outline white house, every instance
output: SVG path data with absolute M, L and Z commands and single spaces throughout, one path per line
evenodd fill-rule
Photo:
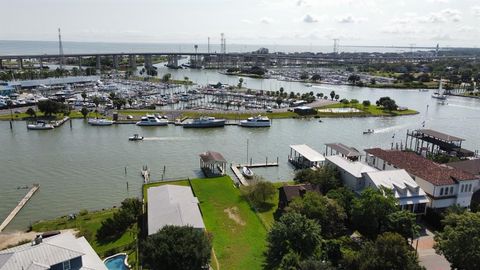
M 148 235 L 154 234 L 167 225 L 184 226 L 191 226 L 200 229 L 205 229 L 200 209 L 198 205 L 199 203 L 198 199 L 194 196 L 190 187 L 173 185 L 163 185 L 161 186 L 148 188 L 147 193 L 148 202 L 147 206 L 148 222 Z
M 58 269 L 81 270 L 93 269 L 98 270 L 106 270 L 108 269 L 84 237 L 77 238 L 70 232 L 65 232 L 58 235 L 42 239 L 39 235 L 33 242 L 8 249 L 0 251 L 0 270 L 20 270 L 24 269 L 41 270 Z
M 362 174 L 365 173 L 378 171 L 378 170 L 366 164 L 359 161 L 351 161 L 338 155 L 331 156 L 326 156 L 326 164 L 336 167 L 340 174 L 340 177 L 344 185 L 350 189 L 355 192 L 359 192 L 364 189 L 365 185 L 365 180 Z
M 404 169 L 397 170 L 393 170 L 369 172 L 364 173 L 363 175 L 365 179 L 365 188 L 370 187 L 379 189 L 383 187 L 393 191 L 394 197 L 398 199 L 399 204 L 402 210 L 407 210 L 414 213 L 421 214 L 425 214 L 426 210 L 426 206 L 429 202 L 426 194 Z
M 434 208 L 445 208 L 455 204 L 469 208 L 473 192 L 479 188 L 480 178 L 472 174 L 444 164 L 439 164 L 425 158 L 412 152 L 407 152 L 395 150 L 385 150 L 377 148 L 364 150 L 367 153 L 366 160 L 368 164 L 378 169 L 382 170 L 405 169 L 419 186 L 425 191 L 430 201 L 429 207 Z

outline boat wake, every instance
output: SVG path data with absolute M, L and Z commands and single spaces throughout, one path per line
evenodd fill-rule
M 377 133 L 386 133 L 394 131 L 403 129 L 407 127 L 412 126 L 411 124 L 405 124 L 403 125 L 399 125 L 385 128 L 375 129 L 374 131 L 375 135 Z
M 468 109 L 478 111 L 480 111 L 480 108 L 468 106 L 453 104 L 448 104 L 448 106 L 450 106 L 460 108 Z
M 191 140 L 190 138 L 176 137 L 146 137 L 142 140 L 147 141 L 184 141 Z

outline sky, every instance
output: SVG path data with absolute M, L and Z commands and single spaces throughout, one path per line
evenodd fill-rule
M 61 27 L 63 41 L 113 42 L 188 43 L 206 43 L 209 36 L 212 43 L 220 43 L 220 33 L 225 33 L 227 43 L 234 44 L 322 45 L 332 45 L 334 39 L 339 39 L 341 45 L 365 45 L 434 46 L 438 43 L 445 46 L 477 47 L 480 43 L 480 0 L 280 0 L 0 0 L 1 13 L 0 18 L 0 40 L 41 40 L 52 41 L 57 40 L 57 28 Z

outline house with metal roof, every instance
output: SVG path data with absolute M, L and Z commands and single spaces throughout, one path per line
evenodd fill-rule
M 362 162 L 358 161 L 352 161 L 338 155 L 334 155 L 332 156 L 326 156 L 326 164 L 335 167 L 339 172 L 340 177 L 344 185 L 349 188 L 353 191 L 358 193 L 365 188 L 365 180 L 362 173 L 373 172 L 379 171 L 378 170 Z
M 406 210 L 418 214 L 425 214 L 426 210 L 426 206 L 429 202 L 427 195 L 423 190 L 404 169 L 400 169 L 398 170 L 376 171 L 363 173 L 365 180 L 365 188 L 370 187 L 378 189 L 385 188 L 392 191 L 394 196 L 398 201 L 398 203 L 402 210 Z
M 414 180 L 425 192 L 429 198 L 430 202 L 429 207 L 434 208 L 445 208 L 455 204 L 465 207 L 469 207 L 473 193 L 480 188 L 480 178 L 468 172 L 443 164 L 439 164 L 415 153 L 396 150 L 385 150 L 378 148 L 364 150 L 367 153 L 366 160 L 369 165 L 381 170 L 405 169 Z
M 108 270 L 102 261 L 84 237 L 77 238 L 70 232 L 66 232 L 44 239 L 38 235 L 32 242 L 8 249 L 0 251 L 0 270 L 62 270 L 66 269 L 73 270 Z
M 325 157 L 321 154 L 304 143 L 300 145 L 290 145 L 290 153 L 288 157 L 289 162 L 293 165 L 298 169 L 303 169 L 320 167 L 325 161 Z
M 356 148 L 347 146 L 341 143 L 328 143 L 324 145 L 326 146 L 325 153 L 326 156 L 337 155 L 339 155 L 350 160 L 354 161 L 358 160 L 361 156 L 361 154 Z
M 163 186 L 152 187 L 148 188 L 147 192 L 148 204 L 147 202 L 148 234 L 150 235 L 154 234 L 167 225 L 182 226 L 190 226 L 203 230 L 205 228 L 199 206 L 198 207 L 199 201 L 194 195 L 190 187 L 171 185 L 161 185 Z

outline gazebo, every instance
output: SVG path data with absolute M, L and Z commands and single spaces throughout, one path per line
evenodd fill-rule
M 225 159 L 220 153 L 212 151 L 209 151 L 199 154 L 200 158 L 200 166 L 202 170 L 206 177 L 215 177 L 222 176 L 226 174 L 227 161 Z

